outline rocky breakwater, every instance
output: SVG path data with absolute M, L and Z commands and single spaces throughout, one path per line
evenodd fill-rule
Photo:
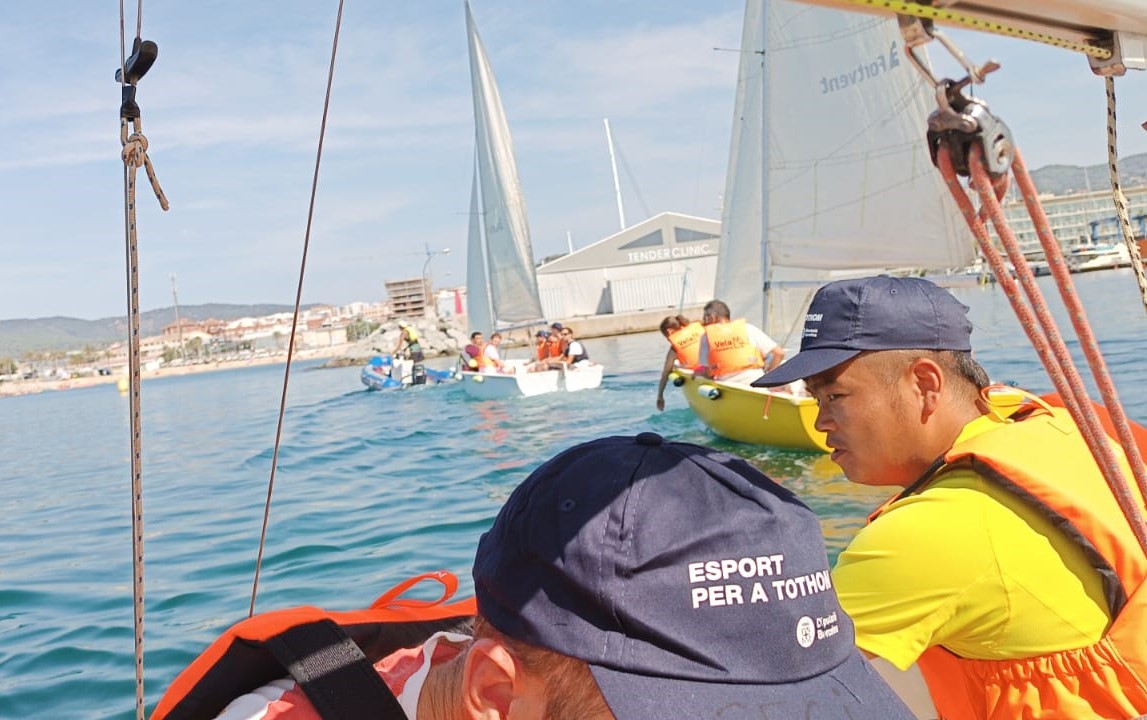
M 436 358 L 457 358 L 468 341 L 468 335 L 459 323 L 449 318 L 422 318 L 405 320 L 416 330 L 425 357 L 429 360 Z M 349 345 L 342 354 L 327 361 L 323 367 L 336 367 L 365 364 L 372 355 L 392 354 L 399 341 L 400 331 L 396 320 L 390 320 L 365 338 Z

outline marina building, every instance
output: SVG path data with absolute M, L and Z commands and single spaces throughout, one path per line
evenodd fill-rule
M 679 307 L 689 307 L 705 303 L 713 297 L 721 230 L 719 221 L 665 211 L 590 245 L 540 265 L 536 270 L 542 310 L 547 318 L 560 319 L 637 313 L 654 311 L 665 314 Z
M 1060 196 L 1047 195 L 1039 196 L 1052 231 L 1065 254 L 1093 248 L 1123 243 L 1122 234 L 1111 193 L 1108 189 Z M 1026 208 L 1021 199 L 1011 199 L 1004 204 L 1005 214 L 1025 254 L 1030 258 L 1043 258 L 1043 251 Z M 1133 232 L 1138 239 L 1147 236 L 1147 186 L 1124 188 Z

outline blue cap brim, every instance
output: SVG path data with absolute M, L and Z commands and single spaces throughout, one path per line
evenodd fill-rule
M 773 387 L 804 379 L 823 372 L 851 359 L 863 350 L 840 348 L 816 348 L 798 352 L 795 356 L 751 383 L 755 387 Z
M 662 717 L 697 718 L 743 717 L 814 718 L 821 720 L 848 720 L 856 718 L 880 718 L 884 720 L 907 720 L 915 717 L 858 651 L 853 650 L 841 664 L 831 670 L 797 682 L 768 684 L 724 683 L 633 674 L 591 664 L 591 672 L 617 720 L 643 720 Z

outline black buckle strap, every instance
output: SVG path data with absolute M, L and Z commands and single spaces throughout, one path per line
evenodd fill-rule
M 266 647 L 289 672 L 324 720 L 406 720 L 406 716 L 397 700 L 355 642 L 333 621 L 324 619 L 291 628 L 267 641 Z

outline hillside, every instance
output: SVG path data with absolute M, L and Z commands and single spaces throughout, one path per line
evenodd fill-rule
M 1094 191 L 1110 191 L 1109 172 L 1106 162 L 1085 167 L 1065 165 L 1051 165 L 1032 171 L 1033 179 L 1040 193 L 1049 193 L 1059 195 L 1083 192 L 1087 192 L 1089 188 Z M 1147 184 L 1147 153 L 1124 157 L 1119 160 L 1120 183 L 1125 188 Z
M 31 319 L 0 320 L 0 358 L 19 358 L 30 352 L 72 350 L 82 349 L 86 346 L 101 347 L 127 338 L 126 317 L 117 317 L 94 320 L 84 320 L 66 317 L 50 317 Z M 1110 190 L 1109 175 L 1106 162 L 1089 166 L 1051 165 L 1032 171 L 1033 178 L 1040 192 L 1060 195 L 1080 192 Z M 182 318 L 197 321 L 210 319 L 231 320 L 243 317 L 258 317 L 292 310 L 292 306 L 260 304 L 254 305 L 204 304 L 179 307 Z M 1125 187 L 1147 185 L 1147 153 L 1120 158 L 1121 183 Z M 141 331 L 144 336 L 158 335 L 163 326 L 175 321 L 174 307 L 169 307 L 141 313 Z
M 0 320 L 0 357 L 18 358 L 30 352 L 54 351 L 82 349 L 86 346 L 101 347 L 127 338 L 127 317 L 123 316 L 91 320 L 64 317 Z M 179 308 L 180 317 L 186 320 L 199 321 L 211 319 L 230 320 L 246 317 L 255 317 L 293 311 L 293 306 L 263 304 L 247 305 L 219 304 L 183 305 Z M 175 307 L 169 307 L 140 313 L 140 330 L 144 337 L 160 334 L 162 327 L 175 321 Z

